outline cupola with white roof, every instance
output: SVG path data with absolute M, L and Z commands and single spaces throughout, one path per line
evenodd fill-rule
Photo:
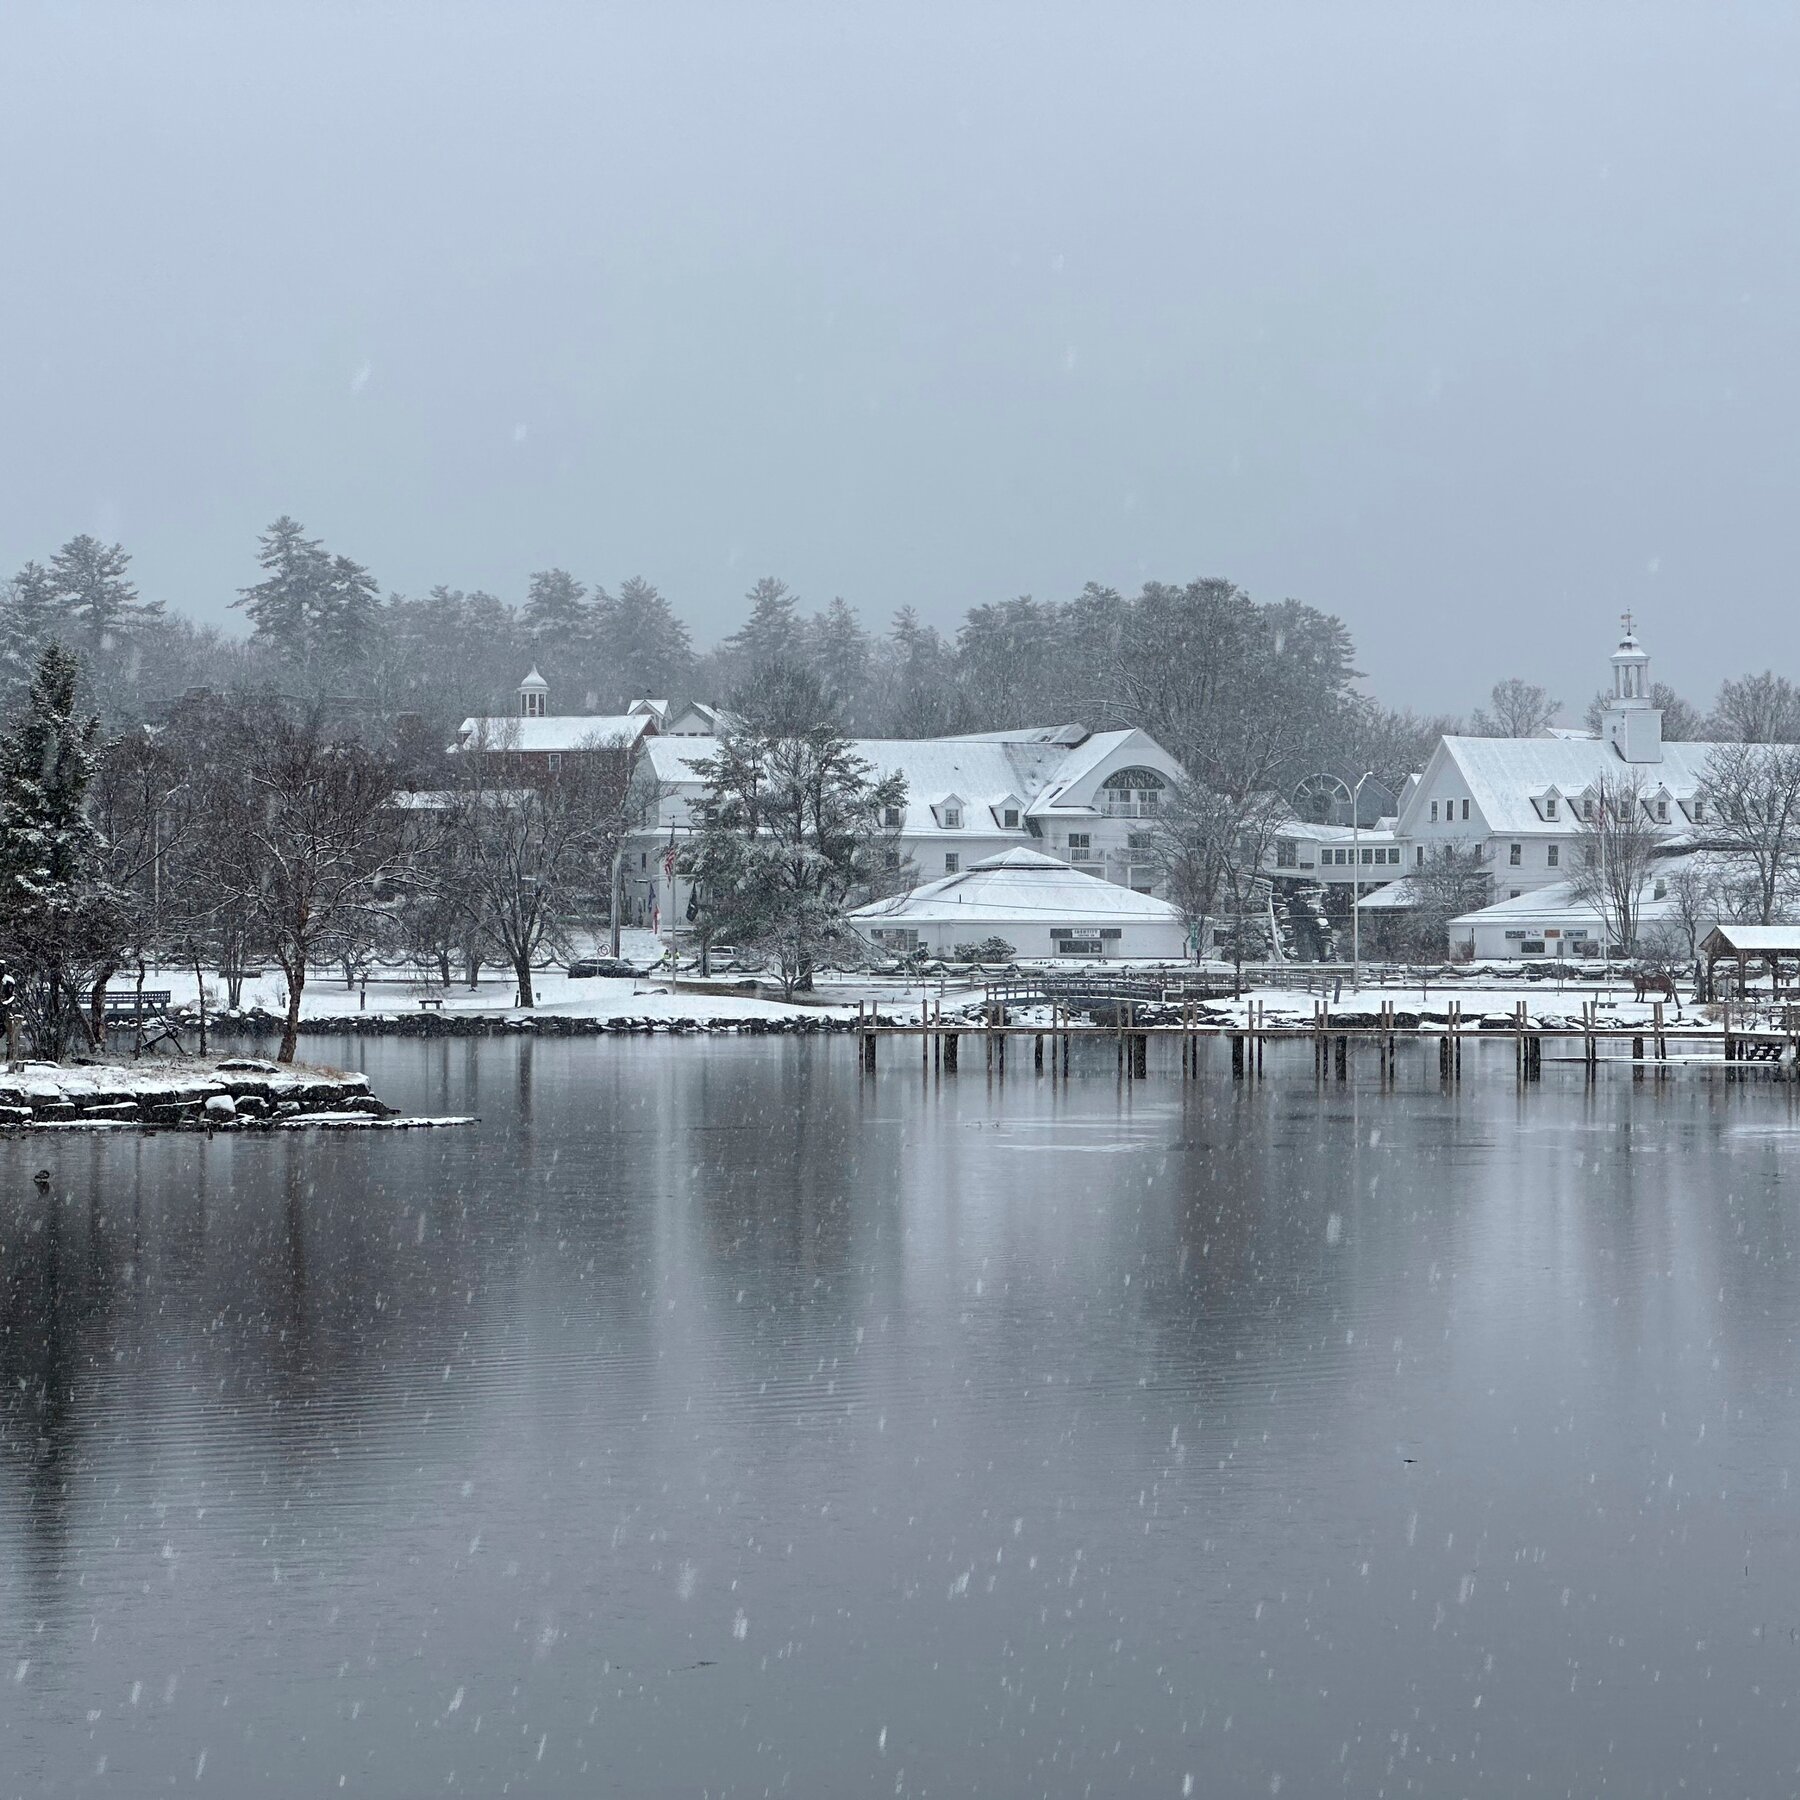
M 1660 709 L 1651 704 L 1650 659 L 1635 636 L 1632 615 L 1628 612 L 1622 616 L 1623 635 L 1612 657 L 1612 694 L 1601 720 L 1601 736 L 1626 763 L 1649 766 L 1663 762 Z

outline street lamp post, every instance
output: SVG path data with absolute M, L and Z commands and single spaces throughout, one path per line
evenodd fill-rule
M 1324 782 L 1334 784 L 1345 796 L 1350 806 L 1352 837 L 1352 922 L 1353 956 L 1352 991 L 1360 989 L 1360 794 L 1362 787 L 1374 774 L 1374 770 L 1366 770 L 1353 785 L 1334 773 L 1323 772 L 1308 778 L 1308 782 Z

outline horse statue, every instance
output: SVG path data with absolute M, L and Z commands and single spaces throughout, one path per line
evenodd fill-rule
M 1669 972 L 1636 968 L 1632 973 L 1635 999 L 1640 1002 L 1646 999 L 1665 999 L 1674 1003 L 1679 1013 L 1682 1003 L 1674 978 Z

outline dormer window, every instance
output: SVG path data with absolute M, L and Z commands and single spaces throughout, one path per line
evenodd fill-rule
M 1548 820 L 1557 820 L 1559 811 L 1559 804 L 1558 797 L 1554 794 L 1545 796 L 1544 805 L 1544 817 Z
M 945 829 L 955 830 L 962 828 L 962 808 L 957 805 L 947 804 L 942 809 L 942 824 Z
M 1663 823 L 1667 823 L 1669 819 L 1669 804 L 1667 799 L 1659 798 L 1655 804 L 1657 821 Z
M 1691 816 L 1695 823 L 1701 823 L 1704 819 L 1704 801 L 1696 795 L 1691 805 Z
M 1018 808 L 1013 807 L 1003 808 L 1002 817 L 1003 829 L 1014 830 L 1018 829 L 1020 816 Z
M 898 829 L 902 822 L 902 809 L 898 806 L 891 805 L 884 808 L 883 819 L 884 829 Z

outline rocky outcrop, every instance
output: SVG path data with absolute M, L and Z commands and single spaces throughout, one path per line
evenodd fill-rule
M 236 1057 L 210 1065 L 126 1063 L 28 1064 L 0 1075 L 0 1130 L 57 1128 L 106 1129 L 129 1126 L 206 1131 L 241 1131 L 315 1123 L 368 1123 L 392 1119 L 397 1111 L 372 1095 L 366 1075 L 278 1065 L 260 1059 Z

